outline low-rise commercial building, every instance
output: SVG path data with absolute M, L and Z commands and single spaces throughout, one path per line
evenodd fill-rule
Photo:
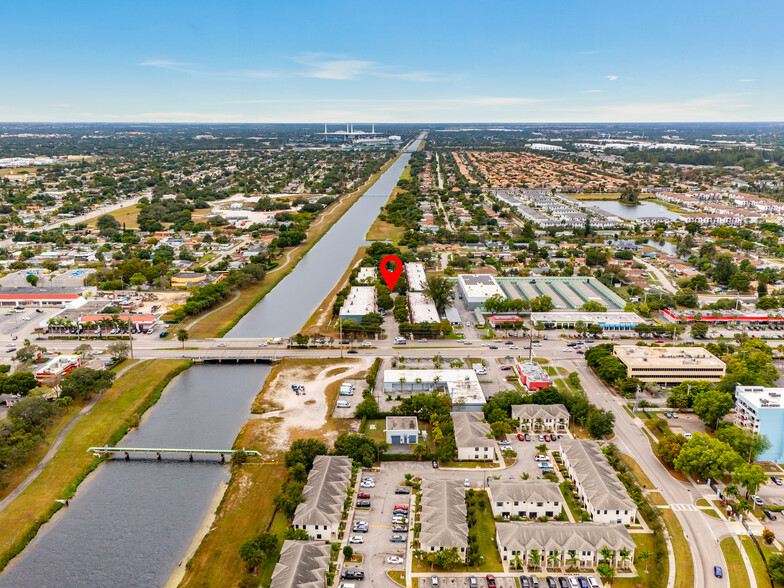
M 595 324 L 600 326 L 605 330 L 633 330 L 636 326 L 645 322 L 642 318 L 635 313 L 629 312 L 576 312 L 560 311 L 556 312 L 537 312 L 531 313 L 531 323 L 542 322 L 546 329 L 573 329 L 577 323 L 581 322 L 587 326 Z
M 377 312 L 376 301 L 376 292 L 374 286 L 352 286 L 339 312 L 339 316 L 341 320 L 345 320 L 352 319 L 360 322 L 363 316 Z
M 514 369 L 522 384 L 529 392 L 549 387 L 552 381 L 551 378 L 538 362 L 525 360 L 515 364 Z
M 375 267 L 360 267 L 357 277 L 357 281 L 361 283 L 368 284 L 372 284 L 375 280 Z
M 784 463 L 784 404 L 782 400 L 784 396 L 784 388 L 737 385 L 735 391 L 735 402 L 734 425 L 746 429 L 765 437 L 770 441 L 770 448 L 761 453 L 757 458 L 760 461 L 773 461 L 777 463 Z
M 410 321 L 412 324 L 423 323 L 436 323 L 440 322 L 440 317 L 435 304 L 431 298 L 422 292 L 412 291 L 408 293 L 408 303 L 410 311 Z
M 564 404 L 524 404 L 511 406 L 511 416 L 518 421 L 519 425 L 523 430 L 535 432 L 544 431 L 563 432 L 568 429 L 570 415 Z
M 400 370 L 385 370 L 383 376 L 383 391 L 389 394 L 405 392 L 416 393 L 443 389 L 447 391 L 455 411 L 480 411 L 485 402 L 485 397 L 475 372 L 467 369 L 448 369 L 414 370 L 398 369 Z
M 483 414 L 476 412 L 452 412 L 453 426 L 457 451 L 457 460 L 484 460 L 488 461 L 496 459 L 497 451 L 497 445 L 495 441 L 490 435 L 490 426 L 486 423 L 481 421 Z
M 494 517 L 519 517 L 533 520 L 544 516 L 552 518 L 559 515 L 563 507 L 563 498 L 557 484 L 548 480 L 516 480 L 493 480 L 488 487 L 488 494 Z
M 726 374 L 726 366 L 721 360 L 702 347 L 655 347 L 617 346 L 613 347 L 613 354 L 626 366 L 628 377 L 635 377 L 644 382 L 654 382 L 663 386 L 671 386 L 676 385 L 686 380 L 702 380 L 712 382 L 718 382 Z
M 352 460 L 344 456 L 328 456 L 322 455 L 316 457 L 303 490 L 304 501 L 297 506 L 292 523 L 294 528 L 306 530 L 311 540 L 336 541 L 347 489 L 352 475 Z
M 35 378 L 38 383 L 50 385 L 58 382 L 64 377 L 76 369 L 82 366 L 82 357 L 79 355 L 60 355 L 50 360 L 34 372 Z
M 594 522 L 608 523 L 633 524 L 637 514 L 637 507 L 628 495 L 624 486 L 607 460 L 596 441 L 581 439 L 565 439 L 560 440 L 560 450 L 563 463 L 576 492 Z
M 557 567 L 576 567 L 580 569 L 595 569 L 600 561 L 600 552 L 606 547 L 613 551 L 612 560 L 613 567 L 622 565 L 620 551 L 624 549 L 630 551 L 627 561 L 633 561 L 636 545 L 627 529 L 621 524 L 580 523 L 562 522 L 504 522 L 496 524 L 496 535 L 497 545 L 503 561 L 512 563 L 519 561 L 531 567 L 544 567 L 551 561 L 557 562 Z
M 418 443 L 419 439 L 418 419 L 414 416 L 391 416 L 386 418 L 386 426 L 385 430 L 386 436 L 386 442 L 391 445 L 412 445 Z
M 423 263 L 409 262 L 405 264 L 405 268 L 408 284 L 409 291 L 416 292 L 422 292 L 427 289 L 427 282 L 425 269 Z
M 461 481 L 457 479 L 443 480 L 433 480 L 425 478 L 422 483 L 421 510 L 420 518 L 421 522 L 421 528 L 419 536 L 420 549 L 427 553 L 453 548 L 457 548 L 461 554 L 465 555 L 468 544 L 467 510 L 465 502 L 465 489 Z
M 330 544 L 323 542 L 315 542 L 300 540 L 285 540 L 282 547 L 278 562 L 273 571 L 270 588 L 326 588 L 326 572 L 329 567 Z
M 494 296 L 499 296 L 505 299 L 505 294 L 494 277 L 486 274 L 479 275 L 469 274 L 462 274 L 458 276 L 458 289 L 466 304 L 469 309 L 473 310 L 484 305 L 485 301 Z

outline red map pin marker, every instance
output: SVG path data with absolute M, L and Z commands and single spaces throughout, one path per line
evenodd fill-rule
M 380 261 L 380 272 L 386 284 L 390 290 L 393 290 L 402 272 L 403 266 L 402 262 L 399 257 L 392 255 L 387 255 Z M 388 263 L 395 263 L 395 269 L 391 271 L 388 270 Z

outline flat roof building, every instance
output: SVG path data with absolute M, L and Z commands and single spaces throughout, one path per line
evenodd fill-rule
M 304 501 L 297 506 L 292 522 L 294 529 L 306 529 L 311 540 L 336 541 L 343 508 L 344 501 L 347 497 L 346 491 L 350 482 L 352 473 L 352 461 L 349 457 L 319 455 L 315 459 L 306 484 L 303 490 Z
M 326 572 L 329 566 L 329 560 L 331 547 L 329 543 L 298 540 L 285 540 L 277 563 L 273 571 L 270 588 L 324 588 L 326 584 Z
M 594 522 L 633 524 L 637 514 L 637 507 L 628 494 L 624 486 L 607 460 L 599 445 L 594 441 L 582 439 L 569 439 L 565 438 L 560 441 L 561 457 L 577 494 L 585 505 Z
M 418 443 L 419 439 L 418 419 L 414 416 L 388 416 L 386 420 L 385 432 L 386 436 L 386 442 L 391 445 L 412 445 Z
M 757 457 L 758 461 L 773 461 L 777 463 L 784 463 L 784 404 L 782 400 L 784 396 L 784 388 L 737 385 L 735 391 L 735 405 L 734 424 L 740 427 L 767 437 L 772 446 Z
M 712 382 L 718 382 L 726 374 L 726 366 L 721 360 L 702 347 L 659 347 L 615 346 L 612 353 L 627 367 L 627 377 L 635 377 L 644 382 L 654 382 L 663 386 L 671 386 L 676 385 L 686 380 L 702 380 Z
M 479 411 L 485 403 L 485 397 L 475 372 L 467 369 L 450 369 L 412 370 L 401 369 L 397 370 L 385 370 L 383 376 L 383 391 L 387 393 L 414 392 L 428 392 L 438 389 L 445 389 L 450 397 L 455 411 Z
M 504 299 L 507 299 L 505 294 L 494 277 L 489 275 L 483 274 L 476 275 L 472 274 L 460 274 L 458 277 L 458 288 L 468 308 L 472 310 L 484 305 L 485 301 L 494 296 L 499 296 Z
M 530 361 L 526 360 L 515 364 L 514 369 L 520 380 L 524 387 L 529 391 L 550 387 L 552 381 L 549 375 L 540 364 L 534 361 Z
M 359 322 L 365 315 L 377 312 L 376 301 L 376 292 L 374 286 L 352 286 L 339 312 L 339 315 L 342 320 L 353 319 Z
M 361 283 L 373 283 L 375 280 L 375 267 L 361 267 L 357 276 L 357 280 Z
M 421 323 L 436 323 L 440 322 L 440 317 L 433 300 L 422 292 L 412 291 L 408 293 L 408 301 L 410 312 L 410 321 L 412 324 Z
M 490 437 L 490 427 L 486 422 L 482 422 L 483 414 L 476 412 L 451 412 L 458 460 L 483 460 L 490 461 L 496 458 L 497 445 L 494 439 Z
M 34 372 L 36 381 L 40 384 L 53 384 L 55 383 L 82 365 L 82 357 L 79 355 L 60 355 L 50 360 Z
M 409 291 L 417 292 L 421 292 L 427 289 L 427 283 L 425 269 L 423 263 L 409 262 L 405 264 L 405 268 L 408 284 Z
M 547 329 L 560 329 L 564 328 L 569 329 L 573 328 L 577 322 L 583 322 L 588 326 L 596 324 L 607 330 L 633 330 L 636 326 L 645 322 L 642 318 L 635 313 L 629 312 L 577 312 L 562 311 L 558 312 L 539 312 L 531 313 L 531 323 L 542 322 Z

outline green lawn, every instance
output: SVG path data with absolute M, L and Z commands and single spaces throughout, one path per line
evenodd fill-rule
M 570 486 L 570 482 L 564 481 L 559 486 L 562 494 L 575 521 L 580 522 L 583 511 L 569 486 Z
M 652 533 L 636 533 L 631 534 L 636 546 L 634 563 L 639 575 L 632 578 L 616 578 L 611 585 L 615 588 L 636 588 L 641 585 L 644 586 L 649 586 L 653 575 L 657 573 L 665 578 L 665 582 L 662 585 L 666 584 L 666 578 L 669 568 L 669 563 L 666 557 L 663 562 L 663 566 L 660 573 L 655 563 L 653 555 L 646 560 L 639 559 L 639 554 L 644 551 L 653 554 L 655 550 L 654 543 L 654 537 Z M 647 565 L 648 573 L 645 572 Z
M 721 540 L 720 544 L 727 564 L 729 580 L 729 584 L 734 588 L 745 588 L 750 586 L 749 580 L 745 566 L 738 547 L 731 536 Z
M 757 583 L 760 588 L 769 585 L 770 581 L 766 566 L 759 552 L 750 537 L 742 537 L 741 540 L 743 546 L 752 565 Z
M 694 572 L 692 556 L 689 545 L 685 538 L 682 528 L 675 514 L 670 510 L 662 510 L 661 514 L 672 540 L 672 546 L 676 563 L 676 577 L 675 584 L 676 588 L 692 588 L 694 581 Z

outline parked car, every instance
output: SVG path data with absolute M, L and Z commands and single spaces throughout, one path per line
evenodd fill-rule
M 570 588 L 568 580 L 564 577 L 559 577 L 558 580 L 560 587 L 561 588 Z
M 356 354 L 359 352 L 355 349 L 349 349 L 348 351 L 347 349 L 347 354 Z
M 437 575 L 433 574 L 432 576 L 431 574 L 431 586 L 439 586 L 439 580 Z
M 341 579 L 345 579 L 364 580 L 365 575 L 363 570 L 354 570 L 350 569 L 348 570 L 344 570 L 341 575 Z
M 386 559 L 388 564 L 400 564 L 404 563 L 404 559 L 402 557 L 396 556 L 391 556 Z
M 496 350 L 498 349 L 498 346 L 496 345 L 489 345 L 489 349 Z
M 511 442 L 507 440 L 502 440 L 498 442 L 499 447 L 500 446 L 506 446 L 511 445 Z
M 495 588 L 496 586 L 496 581 L 493 574 L 487 574 L 486 577 L 488 588 Z
M 401 509 L 395 509 L 392 514 L 395 516 L 407 516 L 408 513 L 409 512 Z
M 770 511 L 766 509 L 765 508 L 762 512 L 772 521 L 773 521 L 777 520 L 777 516 L 775 514 Z
M 535 461 L 547 461 L 548 459 L 549 458 L 545 455 L 541 454 L 537 454 L 534 458 Z
M 577 578 L 580 586 L 580 588 L 589 588 L 589 586 L 587 578 L 582 576 Z
M 595 577 L 589 575 L 588 579 L 589 585 L 590 583 L 591 588 L 599 588 L 600 585 Z
M 364 543 L 364 538 L 360 536 L 351 536 L 349 539 L 349 543 L 352 544 L 357 544 Z
M 434 469 L 438 469 L 439 467 L 438 461 L 437 460 L 433 460 L 432 462 L 432 466 Z
M 781 479 L 775 476 L 771 476 L 770 479 L 773 482 L 777 485 L 779 486 L 783 486 L 781 485 L 784 484 Z
M 404 504 L 396 504 L 394 508 L 395 510 L 399 509 L 407 511 L 409 510 L 409 506 Z
M 370 508 L 371 506 L 371 501 L 369 500 L 358 500 L 355 505 L 359 508 Z
M 357 494 L 357 498 L 364 499 L 368 499 L 370 498 L 370 494 L 366 492 L 361 492 Z
M 550 441 L 550 437 L 549 434 L 545 434 L 544 436 L 544 440 L 545 442 L 549 442 Z
M 390 542 L 405 542 L 406 540 L 404 536 L 400 535 L 393 535 L 391 536 L 390 537 Z
M 551 576 L 547 576 L 545 579 L 548 588 L 558 588 L 555 579 Z
M 758 506 L 762 506 L 764 504 L 761 498 L 760 497 L 756 495 L 752 495 L 751 498 L 754 504 Z
M 365 525 L 361 525 L 355 524 L 352 527 L 352 532 L 368 533 L 369 527 Z
M 529 580 L 526 576 L 520 576 L 520 582 L 521 588 L 530 588 L 531 586 Z
M 526 433 L 525 436 L 525 440 L 526 442 L 530 442 L 531 438 L 530 434 Z
M 468 478 L 465 478 L 464 481 L 464 487 L 470 487 L 470 482 Z
M 406 487 L 399 487 L 395 489 L 395 494 L 410 494 L 410 489 Z
M 478 584 L 477 580 L 475 576 L 469 576 L 469 588 L 478 588 Z
M 391 530 L 395 533 L 407 533 L 408 531 L 408 527 L 404 525 L 394 525 Z
M 519 433 L 518 432 L 517 437 L 519 441 L 523 441 L 525 440 L 525 436 L 521 433 Z

